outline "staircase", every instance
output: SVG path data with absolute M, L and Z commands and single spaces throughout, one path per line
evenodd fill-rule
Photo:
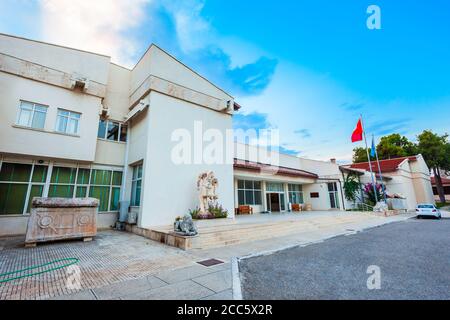
M 140 228 L 136 226 L 127 226 L 127 231 L 137 234 L 158 242 L 185 250 L 194 249 L 206 249 L 222 247 L 255 241 L 269 239 L 314 231 L 350 226 L 354 223 L 362 222 L 379 218 L 372 214 L 366 214 L 362 212 L 354 213 L 347 212 L 334 215 L 314 216 L 297 215 L 285 216 L 253 216 L 246 219 L 231 219 L 200 221 L 196 222 L 199 232 L 198 236 L 192 237 L 188 237 L 182 236 L 173 232 L 173 226 L 166 226 L 147 229 Z

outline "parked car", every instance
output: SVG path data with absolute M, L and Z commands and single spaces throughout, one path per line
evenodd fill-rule
M 426 217 L 434 217 L 438 219 L 441 219 L 441 213 L 439 209 L 433 204 L 419 204 L 416 209 L 417 217 L 417 218 Z

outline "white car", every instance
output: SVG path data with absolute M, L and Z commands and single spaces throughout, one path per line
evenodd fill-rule
M 434 217 L 440 219 L 441 219 L 441 213 L 439 209 L 433 204 L 419 204 L 416 209 L 417 217 L 417 218 L 426 217 Z

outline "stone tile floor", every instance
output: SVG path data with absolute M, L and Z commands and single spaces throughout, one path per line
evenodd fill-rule
M 331 219 L 328 225 L 316 230 L 283 237 L 257 241 L 215 249 L 183 251 L 129 233 L 113 231 L 100 232 L 93 242 L 69 241 L 38 245 L 36 248 L 24 249 L 22 237 L 0 238 L 0 274 L 64 258 L 78 258 L 81 272 L 81 289 L 76 291 L 67 289 L 67 270 L 63 269 L 31 277 L 0 284 L 0 300 L 49 299 L 93 300 L 98 299 L 214 299 L 223 300 L 232 299 L 230 261 L 232 257 L 239 257 L 266 251 L 277 250 L 289 246 L 302 245 L 339 235 L 351 233 L 355 230 L 373 227 L 383 224 L 408 219 L 412 215 L 403 215 L 395 217 L 383 218 L 368 216 L 365 220 L 343 225 L 336 223 Z M 201 266 L 197 262 L 211 258 L 220 259 L 226 263 L 210 267 Z

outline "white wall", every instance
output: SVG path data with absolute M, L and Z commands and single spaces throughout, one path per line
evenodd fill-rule
M 229 164 L 186 164 L 176 165 L 171 158 L 172 148 L 178 143 L 170 141 L 174 129 L 186 129 L 193 134 L 194 126 L 194 121 L 202 121 L 204 130 L 211 128 L 224 132 L 232 127 L 232 119 L 230 115 L 213 111 L 176 99 L 158 93 L 152 92 L 150 98 L 150 108 L 148 114 L 148 139 L 144 164 L 144 177 L 143 200 L 139 222 L 140 227 L 146 227 L 171 224 L 177 216 L 182 216 L 192 209 L 198 206 L 198 192 L 196 186 L 198 175 L 203 172 L 210 170 L 214 172 L 219 181 L 218 195 L 219 201 L 230 214 L 231 218 L 234 214 L 233 165 Z
M 108 77 L 110 57 L 50 44 L 11 36 L 0 33 L 0 52 L 12 56 L 44 66 L 71 74 L 76 73 L 84 77 L 102 84 L 106 84 Z
M 29 155 L 83 161 L 94 161 L 99 117 L 100 98 L 72 91 L 0 72 L 0 109 L 2 113 L 0 120 L 0 153 L 7 153 Z M 44 130 L 32 130 L 15 127 L 18 116 L 20 100 L 30 101 L 48 106 Z M 64 109 L 81 113 L 78 136 L 63 135 L 55 132 L 58 108 Z

